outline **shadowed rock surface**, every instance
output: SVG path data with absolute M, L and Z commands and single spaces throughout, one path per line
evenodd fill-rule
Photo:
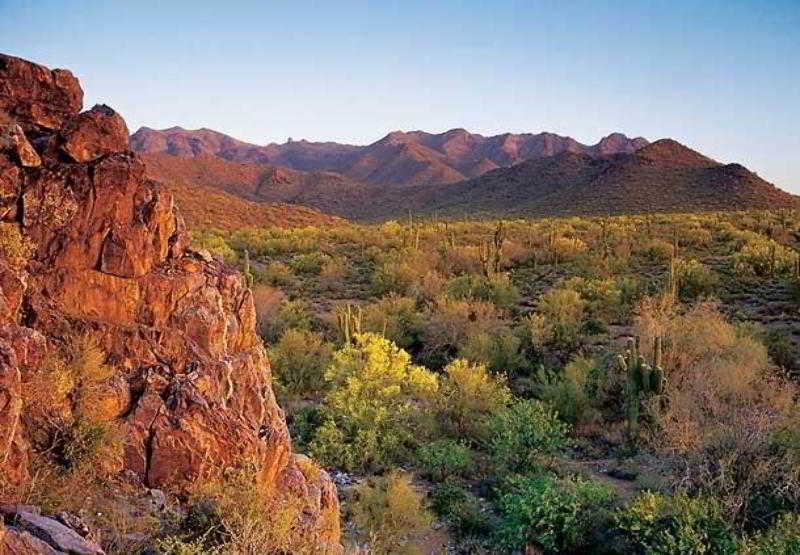
M 103 415 L 124 431 L 124 457 L 108 464 L 135 476 L 143 486 L 181 492 L 199 479 L 218 476 L 227 469 L 252 468 L 264 496 L 301 500 L 303 520 L 296 531 L 321 553 L 340 553 L 338 506 L 335 487 L 327 475 L 293 454 L 283 414 L 272 393 L 269 364 L 256 332 L 252 295 L 241 274 L 193 252 L 171 195 L 146 176 L 143 162 L 127 148 L 127 130 L 123 118 L 104 105 L 79 114 L 83 93 L 71 72 L 46 68 L 17 58 L 0 55 L 0 109 L 9 127 L 0 136 L 17 139 L 0 142 L 0 226 L 15 228 L 37 245 L 31 257 L 21 265 L 0 254 L 0 471 L 9 482 L 19 484 L 31 479 L 31 432 L 28 428 L 22 385 L 42 370 L 43 360 L 70 332 L 93 337 L 118 371 L 104 386 Z M 12 525 L 0 528 L 0 553 L 48 553 L 41 540 L 57 553 L 64 550 L 51 538 L 30 538 L 31 526 Z M 18 128 L 41 162 L 38 166 L 19 137 Z

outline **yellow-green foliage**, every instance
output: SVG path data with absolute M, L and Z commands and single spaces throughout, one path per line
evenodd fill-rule
M 382 335 L 402 348 L 408 348 L 418 343 L 423 326 L 423 320 L 421 315 L 417 310 L 417 301 L 411 297 L 405 297 L 391 294 L 365 307 L 363 314 L 363 330 Z
M 385 476 L 370 479 L 356 489 L 352 503 L 352 518 L 362 535 L 369 541 L 371 553 L 381 554 L 398 553 L 420 553 L 414 541 L 429 529 L 432 519 L 431 515 L 424 506 L 424 495 L 413 486 L 411 475 L 394 471 Z
M 360 468 L 380 467 L 397 460 L 421 439 L 420 434 L 426 433 L 426 415 L 438 389 L 437 376 L 422 367 L 411 364 L 410 356 L 390 341 L 376 334 L 356 334 L 355 344 L 347 345 L 336 353 L 325 375 L 332 389 L 325 398 L 323 407 L 327 418 L 311 444 L 312 452 L 325 463 L 353 469 Z
M 457 437 L 466 437 L 479 439 L 484 436 L 485 427 L 487 419 L 510 403 L 512 396 L 504 376 L 490 374 L 484 365 L 474 364 L 462 359 L 456 359 L 444 368 L 445 377 L 441 382 L 441 390 L 438 399 L 438 408 L 441 424 Z
M 737 272 L 744 275 L 754 275 L 760 277 L 786 273 L 791 270 L 797 258 L 797 254 L 790 249 L 769 238 L 756 234 L 752 234 L 733 258 L 733 265 Z
M 650 492 L 643 492 L 616 514 L 616 525 L 624 535 L 629 547 L 633 552 L 658 554 L 691 553 L 736 553 L 737 542 L 730 526 L 726 521 L 721 506 L 711 498 L 693 498 L 683 493 L 679 493 L 672 497 Z
M 35 247 L 34 243 L 26 237 L 21 234 L 17 226 L 13 224 L 0 224 L 0 260 L 5 260 L 11 268 L 18 269 L 22 268 L 33 254 Z
M 542 296 L 536 310 L 544 319 L 548 340 L 557 343 L 572 343 L 578 339 L 583 320 L 586 303 L 577 291 L 567 288 L 558 288 L 550 290 Z
M 278 382 L 280 391 L 292 396 L 314 395 L 324 389 L 324 372 L 330 362 L 332 355 L 331 347 L 320 334 L 300 329 L 287 329 L 278 342 L 269 351 L 271 366 L 275 377 Z

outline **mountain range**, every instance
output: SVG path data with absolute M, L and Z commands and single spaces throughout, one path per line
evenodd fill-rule
M 175 127 L 159 131 L 143 127 L 131 136 L 131 148 L 144 156 L 150 176 L 165 182 L 219 189 L 250 201 L 291 203 L 310 206 L 323 212 L 354 219 L 383 219 L 412 211 L 419 212 L 537 215 L 606 214 L 657 211 L 698 211 L 797 206 L 797 198 L 782 191 L 739 164 L 721 164 L 673 140 L 664 138 L 653 143 L 614 132 L 593 145 L 582 144 L 572 138 L 550 133 L 483 136 L 457 128 L 440 134 L 394 131 L 370 145 L 358 146 L 328 142 L 290 141 L 262 146 L 241 141 L 211 129 L 189 130 Z

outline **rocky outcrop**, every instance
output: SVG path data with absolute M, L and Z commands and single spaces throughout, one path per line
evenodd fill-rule
M 0 531 L 0 547 L 4 547 L 11 553 L 47 553 L 77 555 L 103 555 L 104 551 L 96 544 L 84 538 L 73 529 L 56 519 L 41 515 L 36 507 L 8 505 L 0 505 L 0 516 L 7 520 L 11 526 L 5 529 L 6 537 Z
M 17 140 L 0 142 L 0 220 L 36 245 L 25 265 L 14 265 L 0 240 L 0 386 L 0 471 L 7 481 L 23 482 L 29 478 L 30 431 L 26 427 L 26 400 L 21 387 L 41 370 L 43 358 L 69 334 L 90 337 L 105 351 L 118 373 L 104 383 L 94 403 L 99 418 L 114 422 L 124 433 L 124 454 L 116 469 L 134 475 L 144 486 L 182 492 L 198 480 L 221 475 L 229 469 L 251 468 L 265 496 L 298 498 L 303 506 L 302 534 L 320 553 L 340 551 L 337 497 L 328 475 L 293 454 L 284 418 L 272 392 L 268 359 L 255 330 L 255 315 L 251 293 L 241 274 L 189 249 L 183 221 L 168 193 L 144 175 L 144 167 L 138 156 L 127 150 L 127 129 L 121 117 L 105 105 L 80 114 L 82 91 L 70 72 L 49 69 L 0 54 L 0 107 Z M 24 163 L 20 148 L 29 162 L 34 160 L 24 143 L 42 160 L 40 164 Z

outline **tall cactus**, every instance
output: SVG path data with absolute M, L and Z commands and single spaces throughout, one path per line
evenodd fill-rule
M 626 396 L 628 429 L 629 437 L 633 442 L 638 438 L 641 401 L 646 397 L 662 393 L 665 381 L 664 372 L 661 366 L 662 350 L 662 342 L 660 336 L 653 339 L 653 360 L 652 365 L 647 363 L 644 357 L 640 353 L 639 336 L 628 339 L 628 347 L 623 355 L 619 355 L 617 361 L 620 368 L 626 375 Z
M 242 271 L 245 277 L 248 287 L 253 288 L 255 279 L 252 272 L 249 253 L 249 249 L 245 249 L 244 252 L 243 270 Z
M 337 326 L 345 344 L 349 344 L 353 342 L 356 335 L 361 333 L 363 316 L 361 306 L 354 310 L 352 305 L 348 303 L 345 307 L 338 307 L 336 312 L 337 320 Z

